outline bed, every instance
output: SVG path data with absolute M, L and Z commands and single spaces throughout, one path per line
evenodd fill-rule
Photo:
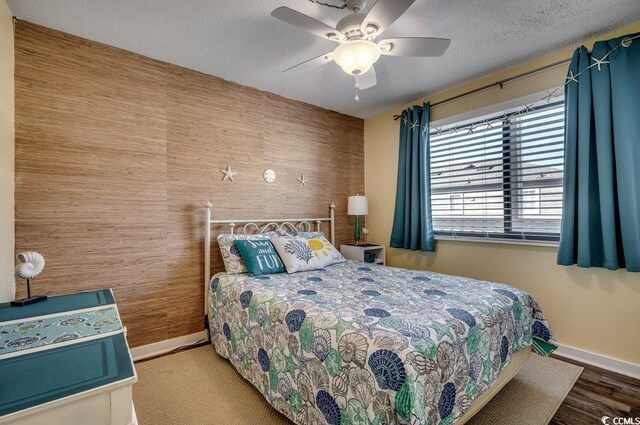
M 531 351 L 546 356 L 555 346 L 549 326 L 535 300 L 527 293 L 512 286 L 425 271 L 417 271 L 349 261 L 318 270 L 291 274 L 284 273 L 253 277 L 243 274 L 218 273 L 211 278 L 205 269 L 206 295 L 205 300 L 211 340 L 219 354 L 229 360 L 243 377 L 255 386 L 272 406 L 297 424 L 384 424 L 389 423 L 462 424 L 481 408 L 525 363 Z M 205 268 L 208 264 L 211 224 L 229 224 L 232 232 L 237 222 L 211 220 L 208 207 Z M 334 239 L 333 208 L 330 218 L 299 220 L 302 224 L 330 222 L 332 243 Z M 266 220 L 268 226 L 279 226 L 275 220 Z M 282 221 L 293 228 L 293 219 Z

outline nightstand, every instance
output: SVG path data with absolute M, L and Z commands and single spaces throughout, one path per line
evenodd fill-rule
M 346 245 L 340 245 L 340 253 L 347 259 L 382 265 L 386 265 L 386 257 L 385 246 L 381 245 L 367 244 L 356 245 L 348 244 Z
M 0 304 L 0 328 L 2 332 L 0 350 L 0 425 L 39 425 L 43 424 L 60 425 L 131 425 L 137 423 L 132 402 L 132 385 L 138 380 L 113 294 L 110 289 L 95 291 L 49 297 L 46 301 L 22 307 L 14 307 L 8 303 Z

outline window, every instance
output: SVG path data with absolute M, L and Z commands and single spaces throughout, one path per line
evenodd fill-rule
M 431 176 L 433 225 L 436 236 L 460 237 L 555 242 L 559 240 L 562 200 L 562 188 L 564 153 L 564 101 L 543 101 L 520 108 L 457 123 L 445 129 L 431 128 Z

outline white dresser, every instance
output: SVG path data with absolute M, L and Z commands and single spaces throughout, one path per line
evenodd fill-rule
M 132 386 L 137 380 L 135 370 L 115 301 L 110 289 L 53 297 L 43 302 L 23 307 L 16 307 L 0 303 L 0 413 L 0 424 L 23 425 L 128 425 L 137 424 L 132 398 Z

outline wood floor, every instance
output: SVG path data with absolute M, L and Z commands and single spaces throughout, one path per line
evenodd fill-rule
M 561 360 L 570 362 L 584 367 L 584 371 L 556 413 L 550 425 L 579 425 L 600 424 L 603 416 L 612 418 L 608 423 L 613 424 L 613 418 L 618 417 L 629 418 L 640 418 L 640 380 L 635 379 L 560 357 L 555 357 Z

